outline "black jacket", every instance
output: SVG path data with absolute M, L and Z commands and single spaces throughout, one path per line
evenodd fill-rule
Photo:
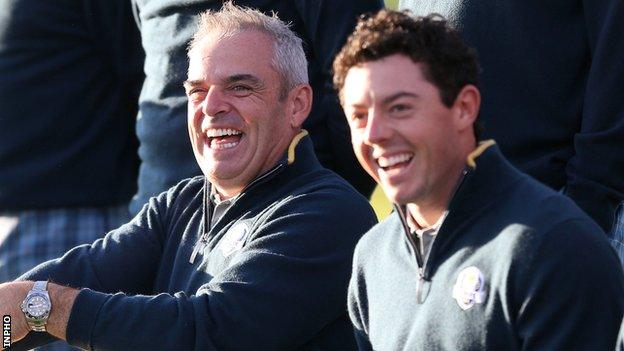
M 206 197 L 210 187 L 201 176 L 184 181 L 150 201 L 133 221 L 108 234 L 104 239 L 74 249 L 58 260 L 42 264 L 22 277 L 26 279 L 46 279 L 74 286 L 94 289 L 81 291 L 72 310 L 67 331 L 68 343 L 89 349 L 127 350 L 354 350 L 356 345 L 346 311 L 346 293 L 354 247 L 359 239 L 375 222 L 375 216 L 367 201 L 340 177 L 321 167 L 313 152 L 310 140 L 307 136 L 298 144 L 292 164 L 285 158 L 274 168 L 255 180 L 241 193 L 219 221 L 209 227 Z M 32 332 L 28 340 L 13 345 L 12 350 L 25 348 L 41 341 Z M 205 231 L 207 233 L 205 246 L 190 264 L 190 256 Z
M 0 211 L 73 206 L 89 207 L 117 205 L 128 201 L 135 191 L 138 166 L 137 143 L 134 128 L 139 90 L 143 79 L 142 69 L 143 57 L 138 30 L 133 21 L 131 8 L 127 0 L 40 1 L 27 0 L 0 1 Z

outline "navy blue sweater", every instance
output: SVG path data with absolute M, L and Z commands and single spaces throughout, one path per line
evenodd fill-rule
M 150 201 L 133 221 L 94 243 L 73 249 L 61 259 L 44 263 L 25 275 L 22 279 L 46 279 L 87 289 L 80 291 L 72 311 L 67 331 L 68 343 L 86 348 L 120 350 L 347 350 L 356 348 L 351 326 L 346 314 L 346 295 L 353 250 L 360 236 L 374 224 L 374 214 L 366 200 L 337 175 L 321 167 L 314 154 L 308 137 L 299 144 L 294 163 L 283 162 L 248 186 L 208 233 L 207 245 L 191 265 L 189 259 L 206 223 L 205 196 L 211 186 L 201 177 L 186 180 Z M 41 336 L 32 334 L 24 341 L 13 346 L 19 348 L 39 343 Z
M 187 43 L 195 31 L 198 14 L 207 9 L 218 10 L 224 1 L 217 0 L 133 0 L 146 54 L 145 68 L 146 78 L 140 98 L 140 110 L 137 125 L 137 134 L 140 141 L 139 151 L 141 162 L 137 195 L 131 203 L 131 212 L 136 213 L 150 197 L 164 191 L 182 179 L 200 174 L 189 142 L 186 122 L 187 102 L 182 84 L 186 77 L 188 66 L 186 51 Z M 322 164 L 345 178 L 363 194 L 370 194 L 375 183 L 362 169 L 353 153 L 350 141 L 348 127 L 331 82 L 331 66 L 334 56 L 354 27 L 357 16 L 362 13 L 380 9 L 383 5 L 382 0 L 355 0 L 343 1 L 321 0 L 243 0 L 234 2 L 238 5 L 252 7 L 267 13 L 275 11 L 283 21 L 291 23 L 293 31 L 302 38 L 307 59 L 310 83 L 314 93 L 312 110 L 303 127 L 309 131 L 314 144 L 315 151 Z
M 131 8 L 127 0 L 42 1 L 27 0 L 0 1 L 0 211 L 58 207 L 115 205 L 129 200 L 136 188 L 136 178 L 138 166 L 137 145 L 134 128 L 139 90 L 143 77 L 142 71 L 143 55 L 138 32 L 133 21 Z
M 483 96 L 483 103 L 480 115 L 485 127 L 485 136 L 497 140 L 503 153 L 515 166 L 556 190 L 562 189 L 607 232 L 612 228 L 616 207 L 624 198 L 624 26 L 624 2 L 620 0 L 528 0 L 524 1 L 492 0 L 467 1 L 463 0 L 443 0 L 435 1 L 402 0 L 400 6 L 409 8 L 419 15 L 437 12 L 445 16 L 460 30 L 467 41 L 476 48 L 483 69 L 481 89 Z

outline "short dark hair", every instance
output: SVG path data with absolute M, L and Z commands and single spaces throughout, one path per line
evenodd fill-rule
M 475 50 L 464 42 L 457 31 L 451 28 L 443 17 L 437 14 L 433 14 L 423 17 L 413 17 L 409 11 L 382 10 L 373 16 L 361 16 L 355 29 L 333 62 L 334 78 L 334 85 L 341 97 L 348 69 L 366 62 L 375 61 L 396 54 L 405 55 L 415 62 L 422 64 L 424 77 L 438 88 L 442 103 L 448 107 L 452 106 L 462 88 L 469 84 L 477 86 L 480 70 Z M 475 122 L 475 135 L 479 141 L 481 127 L 479 123 Z

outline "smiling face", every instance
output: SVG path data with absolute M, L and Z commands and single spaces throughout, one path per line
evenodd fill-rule
M 273 56 L 273 43 L 266 34 L 255 31 L 249 31 L 222 38 L 216 35 L 207 36 L 200 41 L 189 54 L 190 58 L 188 77 L 185 88 L 188 99 L 188 128 L 194 154 L 202 171 L 223 197 L 235 196 L 256 177 L 276 165 L 299 128 L 288 115 L 292 105 L 292 95 L 280 99 L 281 79 L 271 64 Z
M 472 120 L 466 120 L 466 111 L 459 99 L 449 108 L 442 103 L 437 87 L 425 79 L 421 65 L 402 55 L 396 54 L 376 61 L 368 62 L 349 68 L 342 91 L 342 103 L 350 126 L 353 147 L 359 161 L 367 171 L 381 186 L 388 197 L 394 202 L 400 204 L 416 204 L 420 206 L 445 208 L 465 163 L 466 156 L 474 146 L 474 138 L 466 134 L 472 131 Z

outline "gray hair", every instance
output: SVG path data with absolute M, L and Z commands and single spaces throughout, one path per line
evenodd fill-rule
M 274 12 L 269 16 L 251 8 L 236 6 L 230 1 L 226 1 L 218 12 L 209 10 L 200 14 L 199 21 L 199 27 L 189 44 L 188 51 L 189 56 L 203 38 L 211 34 L 218 34 L 222 38 L 235 35 L 248 30 L 256 30 L 268 35 L 274 43 L 274 53 L 272 61 L 272 65 L 282 79 L 281 97 L 285 97 L 291 89 L 300 84 L 308 83 L 307 60 L 304 53 L 301 39 L 289 28 L 289 24 L 282 22 Z

